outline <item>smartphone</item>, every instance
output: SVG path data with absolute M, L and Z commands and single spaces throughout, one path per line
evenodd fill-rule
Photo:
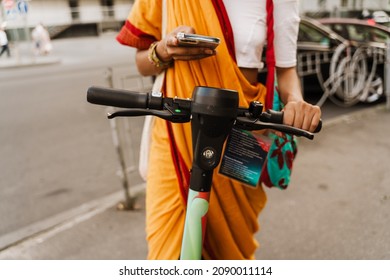
M 219 45 L 220 41 L 220 39 L 216 37 L 202 35 L 194 34 L 188 34 L 181 32 L 179 32 L 176 36 L 179 42 L 179 46 L 198 47 L 204 47 L 212 49 L 214 49 Z

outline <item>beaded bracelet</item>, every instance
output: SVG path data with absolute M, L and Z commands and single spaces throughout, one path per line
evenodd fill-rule
M 163 68 L 162 69 L 170 67 L 172 64 L 172 60 L 167 62 L 162 61 L 157 55 L 156 50 L 157 44 L 160 42 L 158 41 L 154 41 L 150 46 L 148 52 L 148 59 L 150 62 L 150 63 L 159 68 Z

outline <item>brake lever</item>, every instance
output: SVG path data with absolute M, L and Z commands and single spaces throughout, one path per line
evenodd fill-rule
M 170 113 L 172 112 L 166 110 L 162 111 L 161 110 L 145 109 L 129 109 L 131 110 L 126 110 L 116 111 L 107 115 L 108 119 L 112 119 L 116 117 L 124 117 L 143 116 L 150 115 L 158 117 L 171 122 L 178 123 L 182 123 L 189 122 L 190 120 L 190 115 L 184 112 L 185 113 Z
M 289 126 L 287 126 L 283 124 L 279 124 L 264 122 L 257 119 L 249 119 L 245 117 L 237 117 L 235 125 L 235 127 L 246 130 L 250 131 L 255 130 L 272 129 L 289 134 L 295 135 L 298 136 L 302 136 L 312 140 L 314 139 L 314 134 L 305 130 Z

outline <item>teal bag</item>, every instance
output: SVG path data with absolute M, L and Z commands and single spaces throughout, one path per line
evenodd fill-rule
M 297 153 L 297 137 L 289 134 L 284 133 L 280 136 L 272 132 L 270 132 L 268 136 L 273 139 L 262 172 L 260 180 L 266 187 L 276 187 L 280 189 L 285 189 L 289 186 L 293 163 Z M 280 111 L 283 107 L 276 87 L 275 86 L 273 102 L 273 110 Z

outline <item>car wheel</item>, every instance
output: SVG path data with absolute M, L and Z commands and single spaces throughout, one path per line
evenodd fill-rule
M 379 75 L 375 75 L 374 79 L 371 82 L 368 90 L 368 94 L 363 101 L 364 102 L 369 103 L 373 103 L 377 101 L 383 97 L 384 93 L 384 89 L 383 80 Z
M 365 87 L 361 96 L 360 101 L 367 103 L 372 103 L 378 101 L 384 94 L 384 85 L 383 80 L 378 73 L 378 64 L 381 60 L 380 57 L 381 53 L 375 48 L 367 49 L 367 56 L 372 60 L 370 73 L 366 76 Z

